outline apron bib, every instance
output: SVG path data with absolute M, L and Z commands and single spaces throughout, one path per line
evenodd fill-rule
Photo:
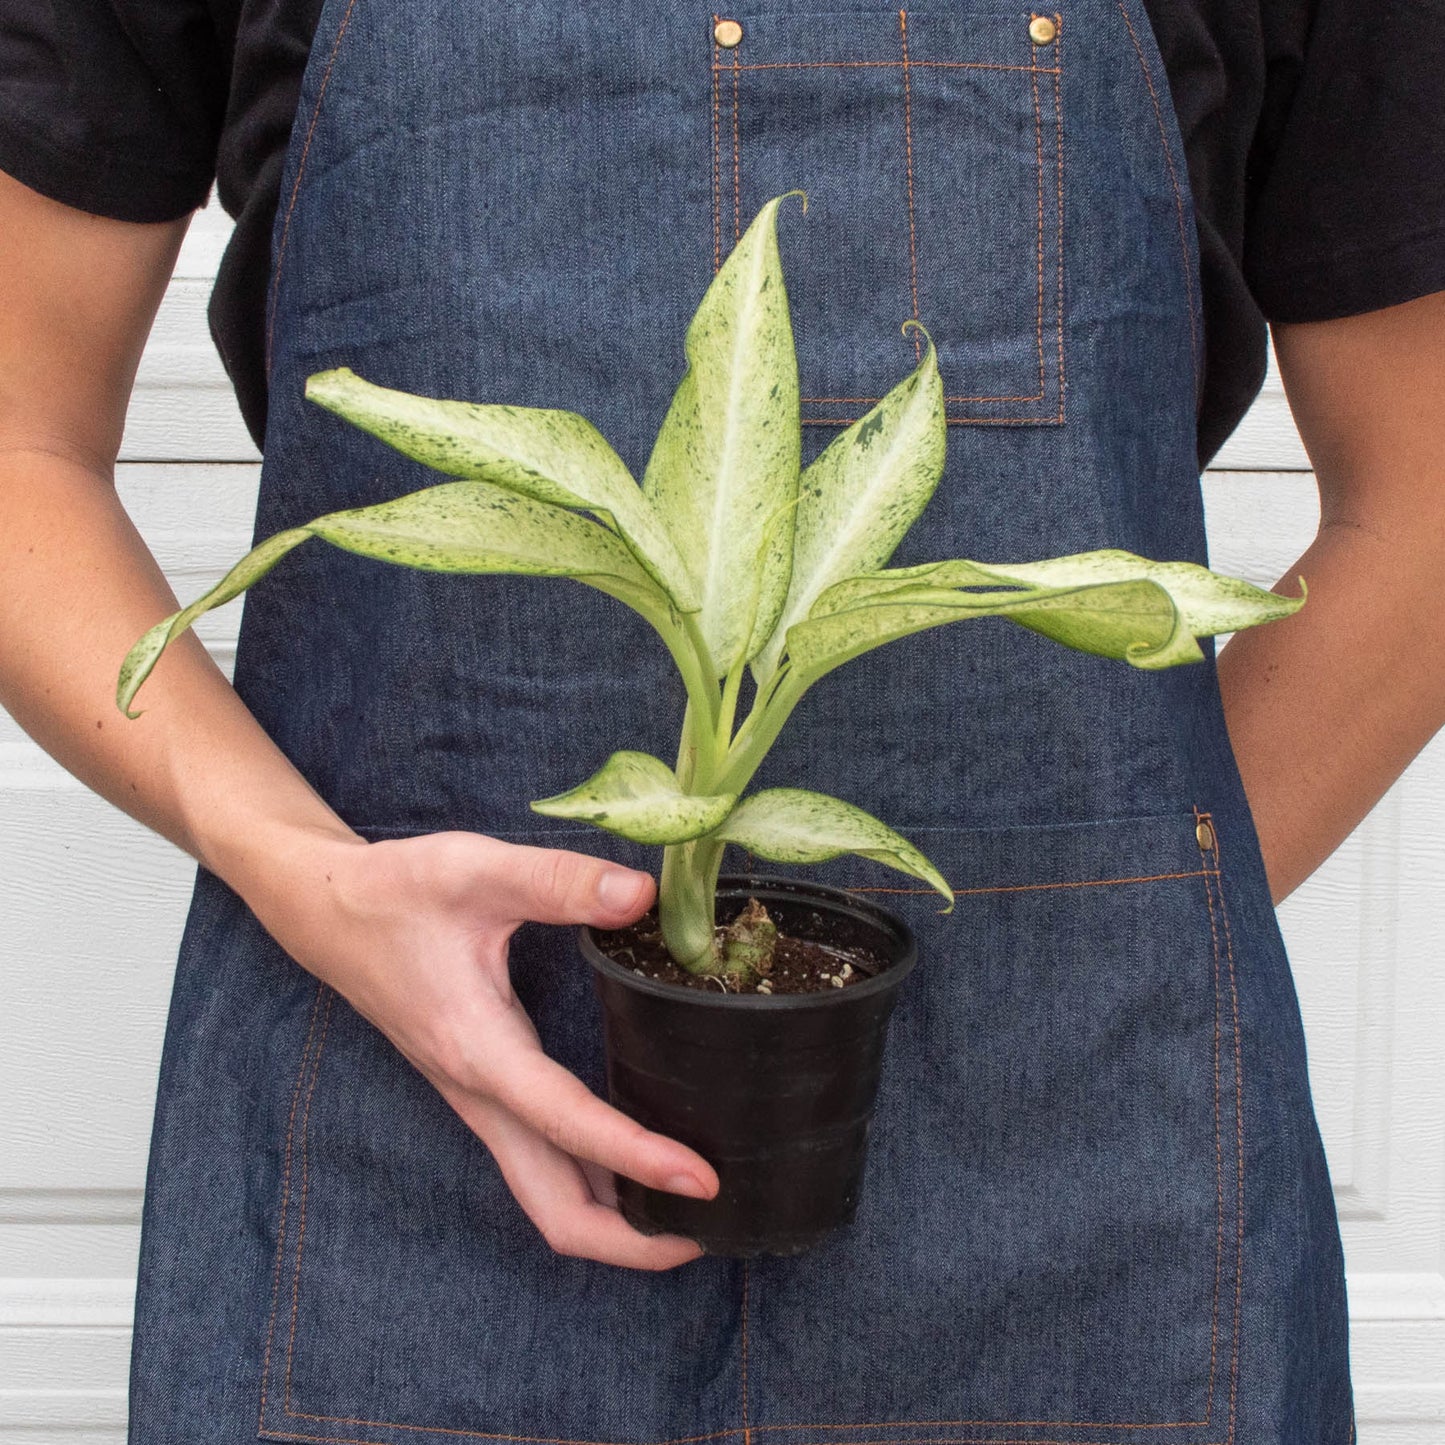
M 554 1255 L 513 1200 L 489 1154 L 382 1036 L 281 953 L 227 888 L 202 873 L 183 945 L 162 1071 L 144 1228 L 132 1396 L 136 1445 L 282 1440 L 424 1445 L 493 1440 L 602 1445 L 1347 1445 L 1353 1438 L 1341 1241 L 1309 1091 L 1300 1015 L 1221 712 L 1213 662 L 1152 674 L 1072 653 L 1006 623 L 978 622 L 918 635 L 846 665 L 807 697 L 757 783 L 836 792 L 916 839 L 960 893 L 951 917 L 866 862 L 843 859 L 808 876 L 890 895 L 918 934 L 922 959 L 895 1012 L 856 1222 L 799 1258 L 703 1259 L 658 1275 Z M 937 340 L 951 426 L 945 479 L 894 560 L 1020 561 L 1114 545 L 1165 559 L 1207 560 L 1194 442 L 1202 331 L 1191 199 L 1165 75 L 1139 0 L 1075 0 L 1046 17 L 994 0 L 900 9 L 836 0 L 823 10 L 745 0 L 738 45 L 719 44 L 716 15 L 685 0 L 584 5 L 329 0 L 308 67 L 276 223 L 269 316 L 272 397 L 257 535 L 428 485 L 435 477 L 302 400 L 304 377 L 336 364 L 420 394 L 573 409 L 594 420 L 638 476 L 682 369 L 682 332 L 716 266 L 766 198 L 799 187 L 810 200 L 780 217 L 812 455 L 916 364 L 900 322 L 917 315 Z M 270 733 L 349 823 L 370 838 L 461 828 L 658 867 L 658 855 L 590 830 L 539 828 L 527 802 L 572 787 L 619 747 L 671 755 L 684 700 L 663 647 L 611 598 L 549 579 L 432 577 L 318 546 L 301 549 L 248 597 L 236 684 Z M 550 1054 L 604 1093 L 599 1011 L 569 930 L 528 926 L 514 940 L 512 976 Z

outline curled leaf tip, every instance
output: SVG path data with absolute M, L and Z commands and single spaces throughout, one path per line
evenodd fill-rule
M 778 198 L 780 202 L 784 200 L 795 198 L 799 199 L 802 206 L 803 213 L 806 217 L 808 206 L 808 199 L 806 191 L 801 188 L 796 188 L 785 193 Z
M 931 350 L 935 347 L 931 335 L 926 327 L 916 318 L 910 318 L 901 324 L 901 332 L 906 336 L 911 331 L 916 331 L 921 334 Z

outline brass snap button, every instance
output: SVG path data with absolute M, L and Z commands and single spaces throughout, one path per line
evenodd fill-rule
M 730 19 L 721 19 L 716 22 L 714 30 L 714 37 L 718 46 L 729 49 L 734 48 L 739 45 L 743 37 L 743 30 L 741 25 L 738 21 Z
M 1208 852 L 1214 850 L 1216 841 L 1212 825 L 1207 821 L 1201 820 L 1196 827 L 1196 839 L 1201 850 Z
M 1034 16 L 1031 21 L 1029 27 L 1029 34 L 1031 39 L 1036 45 L 1043 46 L 1050 44 L 1055 40 L 1057 32 L 1057 26 L 1054 20 L 1046 16 Z

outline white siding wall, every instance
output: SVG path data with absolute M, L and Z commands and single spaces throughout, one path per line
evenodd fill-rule
M 0 1445 L 113 1445 L 124 1438 L 128 1327 L 147 1139 L 169 982 L 192 873 L 190 862 L 69 780 L 0 714 L 0 1226 Z M 1436 1445 L 1445 1438 L 1445 974 L 1440 964 L 1445 922 L 1445 738 L 1429 749 L 1329 864 L 1281 909 L 1307 1023 L 1313 1083 L 1343 1222 L 1349 1269 L 1361 1445 Z M 247 546 L 258 467 L 204 328 L 205 300 L 227 228 L 214 206 L 195 222 L 145 358 L 126 436 L 119 486 L 183 599 L 193 597 Z M 1316 521 L 1316 494 L 1278 382 L 1274 378 L 1206 482 L 1214 564 L 1269 585 L 1305 547 Z M 229 664 L 237 608 L 207 619 L 201 634 Z

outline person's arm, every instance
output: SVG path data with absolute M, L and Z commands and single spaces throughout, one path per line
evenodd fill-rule
M 1308 581 L 1309 601 L 1294 617 L 1236 635 L 1220 654 L 1219 672 L 1229 731 L 1258 831 L 1274 900 L 1281 901 L 1331 854 L 1445 722 L 1445 597 L 1440 567 L 1445 541 L 1445 292 L 1340 320 L 1274 326 L 1274 344 L 1288 398 L 1320 487 L 1321 517 L 1317 538 L 1276 589 L 1297 596 L 1297 575 Z
M 620 925 L 642 913 L 654 894 L 648 876 L 575 853 L 520 847 L 464 832 L 367 845 L 336 816 L 261 729 L 192 635 L 170 648 L 147 685 L 143 717 L 128 722 L 113 704 L 119 662 L 139 635 L 178 605 L 113 490 L 113 472 L 136 366 L 187 224 L 138 225 L 98 218 L 52 202 L 0 174 L 0 701 L 41 745 L 91 787 L 180 846 L 235 889 L 284 948 L 379 1027 L 432 1083 L 491 1150 L 518 1201 L 555 1250 L 631 1267 L 664 1269 L 699 1256 L 696 1243 L 673 1236 L 649 1238 L 630 1228 L 616 1209 L 609 1170 L 661 1188 L 708 1197 L 717 1191 L 716 1172 L 692 1150 L 626 1119 L 545 1054 L 508 981 L 507 939 L 524 920 Z

